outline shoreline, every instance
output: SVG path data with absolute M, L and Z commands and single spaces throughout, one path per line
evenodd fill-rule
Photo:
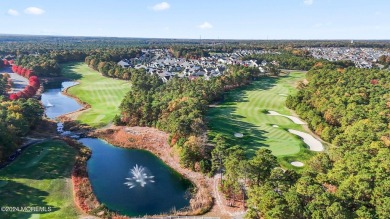
M 95 130 L 91 136 L 99 138 L 117 147 L 132 149 L 139 149 L 149 151 L 163 161 L 168 166 L 174 170 L 182 176 L 190 181 L 196 189 L 196 193 L 191 197 L 189 208 L 175 212 L 171 215 L 181 216 L 201 215 L 209 212 L 215 206 L 213 192 L 208 185 L 212 184 L 212 179 L 198 172 L 191 171 L 180 166 L 179 162 L 179 158 L 174 152 L 167 142 L 168 142 L 168 134 L 155 128 L 145 127 L 135 127 L 113 126 L 109 127 L 111 128 Z M 159 216 L 166 216 L 169 214 L 163 214 Z
M 79 81 L 78 84 L 73 85 L 66 88 L 62 91 L 60 92 L 64 95 L 75 100 L 76 100 L 77 103 L 81 105 L 81 108 L 75 111 L 74 111 L 60 115 L 56 118 L 62 122 L 69 121 L 75 121 L 79 115 L 85 111 L 89 110 L 91 107 L 91 105 L 85 102 L 80 100 L 77 96 L 72 95 L 68 93 L 68 89 L 78 85 L 81 83 Z
M 110 136 L 108 133 L 112 130 L 113 124 L 110 128 L 104 129 L 99 129 L 87 130 L 87 137 L 98 137 L 117 147 L 140 149 L 149 151 L 160 159 L 168 166 L 190 181 L 196 189 L 196 192 L 190 201 L 190 205 L 185 210 L 174 212 L 174 215 L 181 216 L 200 215 L 209 212 L 214 206 L 214 198 L 211 191 L 208 186 L 213 180 L 201 174 L 181 167 L 179 163 L 179 158 L 174 156 L 172 149 L 168 144 L 168 134 L 154 128 L 142 127 L 114 127 L 114 130 L 118 131 L 118 128 L 125 129 L 133 128 L 146 130 L 146 133 L 155 133 L 146 138 L 142 138 L 142 141 L 138 141 L 140 136 L 134 135 L 128 137 L 136 140 L 131 142 L 127 140 L 123 142 L 115 140 L 115 136 Z M 83 107 L 75 111 L 67 113 L 56 118 L 60 121 L 65 123 L 63 124 L 75 122 L 78 115 L 91 108 L 91 106 L 87 103 L 82 101 L 77 97 L 68 93 L 68 89 L 79 84 L 75 84 L 64 89 L 62 93 L 67 96 L 76 100 Z M 83 209 L 83 206 L 80 206 L 80 200 L 74 202 L 86 213 L 90 214 L 95 209 Z M 74 168 L 86 170 L 87 160 L 84 163 L 76 164 Z M 79 191 L 81 185 L 74 182 L 74 193 L 76 198 L 76 191 Z M 88 174 L 86 171 L 86 177 L 81 180 L 89 185 L 90 185 Z M 77 124 L 71 128 L 79 128 L 84 129 L 87 127 L 79 127 L 83 125 Z M 84 187 L 86 193 L 90 194 L 89 189 Z M 156 142 L 151 142 L 147 139 L 152 139 Z M 74 178 L 72 173 L 72 181 L 77 180 Z M 155 143 L 160 141 L 160 145 Z M 161 214 L 165 216 L 169 214 Z M 165 147 L 160 147 L 162 145 Z
M 92 155 L 92 151 L 87 147 L 73 139 L 68 137 L 58 137 L 58 139 L 64 142 L 71 147 L 75 149 L 77 153 L 71 173 L 72 190 L 73 200 L 75 205 L 82 213 L 99 217 L 108 218 L 118 216 L 116 213 L 111 211 L 102 204 L 98 200 L 92 189 L 92 185 L 89 179 L 87 168 L 87 162 Z
M 57 117 L 57 120 L 63 122 L 66 130 L 75 130 L 83 132 L 86 137 L 97 137 L 117 147 L 129 148 L 145 150 L 151 153 L 163 161 L 165 165 L 172 169 L 191 182 L 196 189 L 196 192 L 191 199 L 188 207 L 181 211 L 172 212 L 171 214 L 164 213 L 155 216 L 166 216 L 173 215 L 180 216 L 203 215 L 209 215 L 224 218 L 229 218 L 237 212 L 237 209 L 228 207 L 221 203 L 216 203 L 217 197 L 221 196 L 219 190 L 215 190 L 215 181 L 214 177 L 211 178 L 200 173 L 181 167 L 179 162 L 179 158 L 168 143 L 168 138 L 169 134 L 155 128 L 147 127 L 134 127 L 116 126 L 109 124 L 102 128 L 94 128 L 87 125 L 79 124 L 76 120 L 80 114 L 90 109 L 91 105 L 82 101 L 78 97 L 68 93 L 68 89 L 81 83 L 79 83 L 63 89 L 62 93 L 67 96 L 76 100 L 83 107 L 75 111 L 67 113 Z M 145 129 L 147 134 L 154 133 L 150 136 L 140 140 L 139 135 L 128 136 L 124 142 L 117 141 L 112 134 L 121 129 Z M 100 217 L 107 214 L 127 218 L 127 216 L 117 214 L 107 209 L 103 212 L 100 210 L 97 214 L 96 209 L 89 211 L 82 211 L 85 213 L 94 215 Z M 90 184 L 87 171 L 84 180 Z M 74 191 L 78 185 L 74 184 Z M 159 140 L 161 144 L 156 144 Z M 127 139 L 133 139 L 131 142 Z M 156 140 L 151 142 L 150 139 Z M 87 162 L 84 163 L 86 168 Z

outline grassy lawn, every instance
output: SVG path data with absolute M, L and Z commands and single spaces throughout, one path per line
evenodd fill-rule
M 296 92 L 295 86 L 298 81 L 304 78 L 305 73 L 294 72 L 286 76 L 275 78 L 264 78 L 254 82 L 250 85 L 228 92 L 225 96 L 225 101 L 214 108 L 210 108 L 207 116 L 210 130 L 209 136 L 212 137 L 219 133 L 226 137 L 230 145 L 239 145 L 245 148 L 248 153 L 248 156 L 252 156 L 257 149 L 261 147 L 265 147 L 271 150 L 275 156 L 278 156 L 280 163 L 284 166 L 295 168 L 288 163 L 295 160 L 303 161 L 311 157 L 313 153 L 307 149 L 305 144 L 296 136 L 288 132 L 287 129 L 293 129 L 303 131 L 303 127 L 294 123 L 287 118 L 280 116 L 269 116 L 266 110 L 272 110 L 287 115 L 291 115 L 290 111 L 285 105 L 286 95 Z M 234 137 L 234 133 L 240 133 L 244 134 L 244 138 L 238 138 Z M 272 127 L 276 125 L 280 127 Z
M 70 178 L 76 152 L 73 148 L 60 141 L 49 141 L 40 144 L 34 145 L 29 148 L 11 164 L 0 171 L 0 206 L 23 207 L 32 207 L 37 206 L 42 207 L 51 208 L 50 212 L 0 212 L 0 218 L 77 218 L 79 214 L 78 210 L 73 201 L 72 186 Z
M 130 89 L 130 82 L 106 77 L 104 77 L 98 72 L 93 70 L 83 63 L 72 63 L 63 66 L 63 72 L 65 77 L 78 80 L 80 84 L 68 89 L 68 93 L 77 97 L 81 100 L 91 105 L 91 108 L 81 114 L 77 119 L 82 123 L 95 127 L 101 127 L 110 123 L 115 115 L 119 113 L 119 109 L 118 108 L 123 98 Z

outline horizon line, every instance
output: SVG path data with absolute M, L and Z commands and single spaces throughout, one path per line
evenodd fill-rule
M 356 38 L 335 38 L 321 39 L 317 38 L 317 39 L 313 38 L 309 39 L 297 38 L 290 38 L 292 39 L 284 38 L 277 38 L 271 39 L 273 38 L 261 39 L 246 39 L 240 38 L 242 39 L 236 38 L 238 39 L 230 38 L 201 38 L 203 39 L 195 38 L 185 38 L 177 37 L 179 38 L 171 37 L 173 38 L 161 37 L 134 37 L 126 36 L 128 37 L 120 36 L 100 36 L 96 35 L 96 36 L 74 35 L 66 35 L 44 34 L 24 34 L 4 33 L 0 33 L 0 36 L 28 36 L 43 37 L 41 36 L 50 37 L 71 37 L 94 38 L 110 38 L 133 39 L 145 39 L 174 40 L 199 40 L 197 41 L 206 40 L 212 40 L 221 41 L 225 40 L 238 41 L 289 41 L 287 40 L 305 41 L 352 41 L 350 40 L 357 41 L 390 41 L 390 39 L 368 39 L 360 38 L 362 39 Z

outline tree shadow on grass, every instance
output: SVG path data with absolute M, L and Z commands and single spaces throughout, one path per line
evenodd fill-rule
M 246 151 L 248 156 L 252 156 L 259 147 L 268 147 L 268 145 L 264 144 L 266 137 L 264 136 L 267 132 L 263 130 L 259 130 L 258 126 L 254 125 L 254 124 L 242 121 L 245 117 L 233 113 L 237 110 L 237 102 L 248 102 L 248 96 L 246 92 L 250 91 L 267 90 L 272 89 L 282 77 L 265 77 L 253 82 L 249 85 L 238 88 L 225 93 L 225 100 L 218 106 L 214 108 L 210 108 L 207 114 L 207 121 L 210 131 L 211 129 L 210 135 L 211 139 L 218 133 L 223 135 L 227 139 L 227 143 L 232 146 L 235 145 L 241 145 Z M 244 136 L 240 138 L 234 136 L 235 133 L 242 133 Z
M 70 178 L 76 152 L 73 149 L 61 142 L 52 141 L 40 144 L 33 145 L 29 148 L 11 164 L 0 171 L 0 174 L 5 177 L 12 178 L 21 178 L 38 180 L 47 179 L 51 179 Z
M 268 90 L 273 88 L 278 82 L 282 77 L 278 78 L 274 77 L 265 77 L 251 83 L 251 84 L 231 90 L 226 92 L 224 98 L 223 105 L 231 105 L 235 103 L 233 102 L 248 102 L 246 92 L 251 91 Z M 287 77 L 289 76 L 285 76 L 283 77 Z
M 0 218 L 30 218 L 34 214 L 45 214 L 59 210 L 59 208 L 48 204 L 45 199 L 50 193 L 34 188 L 30 187 L 12 180 L 7 180 L 1 188 L 0 186 L 0 206 L 2 209 L 0 212 Z M 16 211 L 16 209 L 9 210 L 5 207 L 33 207 L 26 210 L 28 211 Z M 39 207 L 39 209 L 35 209 L 34 207 Z
M 82 78 L 82 75 L 74 70 L 73 70 L 78 64 L 79 66 L 79 62 L 71 62 L 73 63 L 69 63 L 61 65 L 62 71 L 63 76 L 70 79 L 74 80 L 78 80 Z
M 258 127 L 250 123 L 242 121 L 243 116 L 233 114 L 235 107 L 225 107 L 221 108 L 217 108 L 211 109 L 208 115 L 208 126 L 213 132 L 210 133 L 210 137 L 213 138 L 217 133 L 222 134 L 226 139 L 229 146 L 237 145 L 242 146 L 246 151 L 248 156 L 252 156 L 256 150 L 260 147 L 267 147 L 269 146 L 263 143 L 266 137 L 264 136 L 267 132 L 263 130 L 259 130 Z M 235 137 L 234 133 L 239 133 L 243 134 L 243 138 Z

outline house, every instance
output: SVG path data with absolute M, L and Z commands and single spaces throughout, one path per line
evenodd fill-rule
M 146 69 L 148 68 L 144 65 L 138 64 L 133 68 L 138 69 L 142 69 L 140 68 Z
M 173 77 L 172 73 L 171 73 L 167 71 L 159 71 L 158 73 L 159 77 L 164 81 L 162 82 L 167 82 L 169 80 Z
M 123 68 L 129 68 L 130 66 L 131 65 L 127 62 L 123 60 L 122 60 L 117 63 L 117 64 L 121 66 Z

